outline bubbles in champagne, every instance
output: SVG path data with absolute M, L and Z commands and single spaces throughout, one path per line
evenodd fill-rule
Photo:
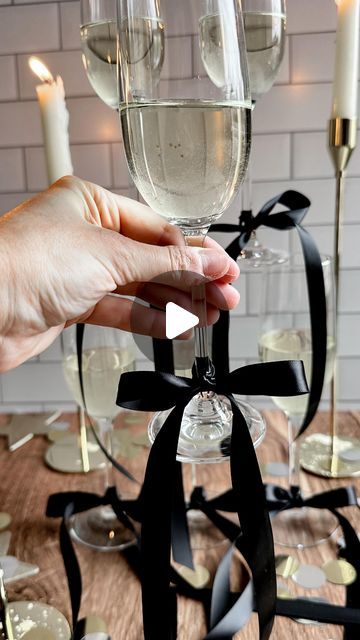
M 249 110 L 236 103 L 208 103 L 200 101 L 188 101 L 179 103 L 134 104 L 120 110 L 124 142 L 130 171 L 135 184 L 145 200 L 158 213 L 183 226 L 191 226 L 202 223 L 209 224 L 221 215 L 231 202 L 244 176 L 248 161 L 250 134 Z
M 261 336 L 258 346 L 260 359 L 264 362 L 270 362 L 282 360 L 302 360 L 304 364 L 305 374 L 309 385 L 311 381 L 312 363 L 312 342 L 310 329 L 290 328 L 288 329 L 278 329 L 267 332 Z M 289 415 L 304 414 L 306 410 L 308 399 L 308 395 L 284 397 L 273 397 L 272 399 L 277 406 Z M 335 352 L 335 344 L 333 336 L 328 336 L 327 341 L 327 356 L 324 383 L 325 385 L 329 383 L 333 375 Z

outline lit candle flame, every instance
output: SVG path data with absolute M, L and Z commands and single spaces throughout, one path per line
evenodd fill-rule
M 29 65 L 34 74 L 38 76 L 43 82 L 50 84 L 54 83 L 54 79 L 51 73 L 45 65 L 41 60 L 35 57 L 30 57 L 29 61 Z

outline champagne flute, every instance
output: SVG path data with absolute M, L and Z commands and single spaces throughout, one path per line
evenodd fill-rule
M 249 69 L 251 93 L 252 99 L 255 105 L 259 99 L 271 89 L 278 73 L 284 55 L 286 31 L 286 7 L 285 0 L 242 0 L 244 19 L 244 26 Z M 287 257 L 285 252 L 266 247 L 259 241 L 255 231 L 241 254 L 241 268 L 246 267 L 254 268 L 263 267 L 269 264 L 284 262 Z M 242 190 L 242 210 L 253 211 L 251 157 L 248 170 Z
M 81 10 L 81 31 L 82 59 L 90 83 L 97 94 L 108 106 L 114 109 L 118 109 L 117 56 L 117 32 L 116 9 L 116 0 L 81 0 L 80 6 Z
M 287 263 L 273 265 L 264 270 L 262 281 L 260 335 L 258 345 L 260 359 L 265 362 L 294 359 L 303 361 L 308 383 L 310 383 L 312 366 L 312 341 L 306 275 L 303 255 L 293 254 Z M 303 507 L 281 512 L 272 520 L 274 539 L 277 544 L 302 548 L 313 546 L 327 539 L 337 528 L 337 520 L 329 511 Z M 289 455 L 289 484 L 291 492 L 295 495 L 300 493 L 300 475 L 299 446 L 296 437 L 307 409 L 308 395 L 294 397 L 272 397 L 273 401 L 284 413 L 287 419 Z M 324 384 L 329 384 L 333 375 L 335 354 L 335 335 L 334 292 L 332 272 L 332 263 L 330 257 L 322 257 L 322 261 L 327 305 L 327 357 Z
M 117 0 L 81 0 L 81 39 L 83 55 L 83 62 L 89 81 L 101 100 L 114 109 L 118 109 L 119 105 L 118 90 L 118 76 L 117 7 Z M 140 14 L 133 26 L 137 33 L 137 38 L 132 50 L 132 54 L 137 65 L 143 69 L 142 75 L 138 70 L 138 81 L 140 87 L 144 87 L 147 80 L 147 72 L 151 67 L 153 83 L 157 74 L 159 79 L 163 63 L 163 26 L 157 17 L 144 19 Z M 127 36 L 124 31 L 120 35 L 121 39 Z
M 122 373 L 135 370 L 135 347 L 131 334 L 114 329 L 88 325 L 84 334 L 82 361 L 83 384 L 86 407 L 84 405 L 80 384 L 75 327 L 68 328 L 62 333 L 63 355 L 63 369 L 66 381 L 78 405 L 82 406 L 97 423 L 100 440 L 109 453 L 113 456 L 113 429 L 112 420 L 120 410 L 115 403 L 119 378 Z M 75 540 L 91 548 L 103 551 L 121 550 L 134 543 L 134 534 L 119 522 L 112 508 L 108 506 L 102 506 L 82 513 L 76 514 L 70 518 L 69 525 L 71 534 Z M 102 491 L 116 485 L 115 472 L 110 461 L 105 458 L 105 474 L 102 484 Z
M 249 155 L 251 132 L 251 105 L 241 7 L 241 2 L 231 0 L 148 0 L 118 0 L 119 66 L 119 111 L 128 166 L 136 186 L 147 203 L 156 211 L 182 230 L 188 244 L 202 245 L 211 224 L 221 216 L 236 194 L 245 174 Z M 212 392 L 202 392 L 195 397 L 185 409 L 178 446 L 178 459 L 185 462 L 221 462 L 229 455 L 232 424 L 232 413 L 229 401 Z M 200 327 L 195 328 L 195 362 L 200 379 L 213 377 L 213 366 L 209 357 L 206 322 L 205 286 L 194 287 L 193 298 L 196 302 L 194 312 L 200 319 Z M 173 37 L 182 38 L 183 47 L 199 46 L 201 51 L 206 51 L 210 61 L 210 71 L 204 63 L 206 78 L 194 73 L 187 81 L 175 79 L 183 77 L 185 58 L 178 55 L 172 45 Z M 263 437 L 264 424 L 260 414 L 244 403 L 240 406 L 256 439 Z M 169 412 L 162 412 L 154 417 L 149 426 L 150 440 L 154 440 Z M 217 73 L 213 73 L 212 56 L 220 40 L 220 58 L 215 61 Z M 168 74 L 161 74 L 161 67 L 148 62 L 153 59 L 164 60 Z

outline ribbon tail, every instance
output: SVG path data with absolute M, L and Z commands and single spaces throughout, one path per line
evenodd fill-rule
M 176 462 L 176 477 L 173 494 L 172 525 L 172 548 L 174 561 L 191 569 L 194 570 L 194 566 L 190 542 L 189 531 L 186 508 L 183 483 L 182 470 L 182 466 L 180 462 Z
M 312 421 L 317 411 L 321 397 L 324 382 L 327 353 L 327 315 L 325 285 L 321 259 L 317 246 L 308 231 L 298 224 L 296 226 L 301 244 L 304 257 L 309 299 L 312 346 L 312 371 L 310 389 L 306 414 L 304 417 L 302 425 L 296 437 L 300 437 Z
M 270 636 L 272 630 L 276 609 L 276 579 L 273 538 L 269 515 L 267 509 L 263 485 L 256 455 L 246 422 L 233 397 L 229 395 L 233 412 L 233 422 L 230 460 L 232 483 L 238 505 L 238 513 L 244 541 L 244 555 L 252 572 L 254 586 L 255 598 L 259 620 L 260 640 L 267 640 Z M 241 451 L 243 463 L 239 464 L 239 455 Z M 251 492 L 246 490 L 250 486 Z
M 59 533 L 60 539 L 60 547 L 69 586 L 72 614 L 72 624 L 75 635 L 81 603 L 82 591 L 82 582 L 81 573 L 78 561 L 67 526 L 65 518 L 71 516 L 71 509 L 69 509 L 62 520 Z
M 173 616 L 174 612 L 173 596 L 169 588 L 170 580 L 171 535 L 173 499 L 173 485 L 176 474 L 176 460 L 178 441 L 183 411 L 188 401 L 186 400 L 172 410 L 158 434 L 150 451 L 141 497 L 143 513 L 141 540 L 141 551 L 143 568 L 142 575 L 142 591 L 144 634 L 145 640 L 151 640 L 168 639 L 173 634 L 174 624 Z

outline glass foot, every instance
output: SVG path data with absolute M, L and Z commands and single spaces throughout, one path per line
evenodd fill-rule
M 136 539 L 132 531 L 126 528 L 117 518 L 112 508 L 108 506 L 102 506 L 85 512 L 73 515 L 68 521 L 68 528 L 71 536 L 76 542 L 96 550 L 106 552 L 123 550 L 135 543 Z
M 357 477 L 360 476 L 360 439 L 348 436 L 336 436 L 334 442 L 334 446 L 332 446 L 331 436 L 324 433 L 315 433 L 304 438 L 300 450 L 300 464 L 305 470 L 320 476 L 335 478 Z M 334 450 L 336 455 L 331 455 Z
M 284 251 L 267 248 L 257 241 L 251 242 L 251 240 L 242 251 L 238 259 L 239 265 L 242 271 L 248 269 L 252 270 L 253 269 L 265 267 L 276 264 L 282 264 L 288 260 L 288 254 Z
M 276 515 L 272 520 L 272 527 L 275 544 L 292 548 L 303 549 L 315 546 L 324 542 L 332 536 L 338 527 L 338 522 L 335 516 L 328 511 L 307 507 L 302 507 L 283 511 Z
M 193 398 L 185 410 L 182 422 L 178 446 L 177 460 L 182 462 L 209 463 L 223 462 L 230 454 L 230 449 L 232 425 L 232 414 L 230 402 L 226 397 L 213 394 L 200 394 Z M 254 447 L 259 445 L 265 434 L 265 422 L 261 414 L 250 405 L 235 396 L 238 405 L 248 424 Z M 153 443 L 171 410 L 156 413 L 150 422 L 148 430 L 149 440 Z

